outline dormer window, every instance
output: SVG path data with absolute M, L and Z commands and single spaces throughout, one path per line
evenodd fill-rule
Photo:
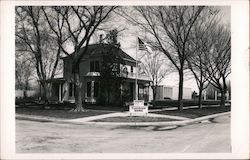
M 99 61 L 91 61 L 90 64 L 90 72 L 100 72 L 100 70 Z

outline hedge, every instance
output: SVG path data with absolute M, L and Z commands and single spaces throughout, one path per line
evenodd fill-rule
M 152 101 L 152 105 L 155 106 L 164 106 L 169 107 L 167 106 L 172 107 L 177 107 L 178 105 L 178 100 L 155 100 L 157 101 Z M 197 106 L 199 102 L 197 101 L 199 100 L 183 100 L 183 106 Z M 219 105 L 220 103 L 220 101 L 216 100 L 218 101 L 212 100 L 206 100 L 204 101 L 203 99 L 202 104 L 203 105 Z

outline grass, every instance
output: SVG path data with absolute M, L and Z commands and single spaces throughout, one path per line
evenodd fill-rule
M 199 108 L 195 108 L 185 109 L 181 111 L 176 110 L 172 110 L 158 111 L 153 113 L 160 114 L 176 116 L 184 117 L 189 118 L 196 118 L 200 117 L 214 114 L 219 113 L 227 112 L 231 110 L 230 107 L 204 107 L 200 109 Z
M 86 107 L 87 109 L 98 110 L 114 111 L 119 112 L 127 111 L 128 109 L 128 107 L 116 106 L 102 105 L 86 105 Z
M 159 117 L 155 117 L 139 116 L 128 116 L 126 117 L 110 117 L 101 119 L 93 120 L 95 122 L 161 122 L 172 121 L 176 121 L 176 119 L 164 118 Z
M 85 112 L 75 112 L 69 111 L 75 106 L 72 104 L 53 104 L 55 105 L 50 105 L 50 109 L 44 109 L 41 105 L 33 106 L 20 107 L 16 107 L 16 112 L 17 114 L 28 115 L 46 117 L 50 118 L 65 119 L 70 119 L 81 118 L 99 115 L 105 114 L 112 113 L 115 111 L 122 111 L 126 110 L 122 107 L 110 106 L 105 106 L 89 105 L 84 107 L 87 108 Z M 158 111 L 153 113 L 167 115 L 179 116 L 189 118 L 195 118 L 208 115 L 230 111 L 230 107 L 204 107 L 201 109 L 196 108 L 184 109 L 183 111 L 173 110 Z M 100 121 L 105 121 L 110 122 L 114 121 L 117 122 L 146 122 L 165 121 L 169 121 L 171 120 L 166 118 L 146 117 L 113 117 L 111 118 L 103 119 Z
M 128 110 L 128 107 L 115 106 L 107 105 L 101 105 L 87 104 L 83 104 L 83 106 L 85 109 L 94 110 L 111 111 L 124 111 Z M 48 104 L 47 106 L 51 109 L 65 110 L 69 110 L 75 108 L 75 104 L 74 103 L 70 103 L 64 102 L 65 103 L 53 104 Z M 43 104 L 27 103 L 25 104 L 15 104 L 19 107 L 32 108 L 38 108 L 42 109 L 43 108 Z
M 45 109 L 30 107 L 25 108 L 21 107 L 23 108 L 16 108 L 16 113 L 24 115 L 27 115 L 38 116 L 51 118 L 64 119 L 69 119 L 82 118 L 87 117 L 104 114 L 112 113 L 113 112 L 106 111 L 88 110 L 87 110 L 84 112 L 73 112 L 69 110 L 71 109 Z

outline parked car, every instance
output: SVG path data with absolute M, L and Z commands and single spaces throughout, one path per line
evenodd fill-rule
M 171 99 L 170 97 L 164 97 L 164 99 L 168 100 L 172 100 Z

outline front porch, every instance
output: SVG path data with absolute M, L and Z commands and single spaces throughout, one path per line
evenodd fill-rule
M 73 82 L 69 82 L 62 78 L 58 78 L 56 79 L 46 80 L 50 87 L 50 90 L 49 101 L 58 102 L 60 103 L 65 101 L 69 102 L 74 103 L 75 99 L 75 86 Z M 102 104 L 102 102 L 101 98 L 107 98 L 107 96 L 106 95 L 102 93 L 102 87 L 100 81 L 100 79 L 96 77 L 90 77 L 83 80 L 82 81 L 82 95 L 83 101 L 86 103 L 97 104 Z M 135 80 L 133 79 L 126 79 L 118 89 L 120 90 L 120 95 L 118 100 L 116 95 L 114 97 L 115 93 L 111 92 L 110 95 L 110 102 L 116 104 L 119 102 L 125 103 L 126 102 L 131 102 L 136 99 L 136 89 Z M 138 79 L 137 81 L 138 85 L 137 95 L 139 100 L 143 100 L 146 102 L 150 101 L 149 100 L 149 92 L 150 82 L 148 81 Z
M 45 83 L 47 83 L 47 97 L 49 102 L 52 103 L 62 103 L 64 101 L 66 92 L 65 89 L 65 81 L 66 83 L 65 79 L 61 78 L 54 78 L 52 79 L 46 80 Z M 43 97 L 41 96 L 43 92 L 41 88 L 42 88 L 40 84 L 40 96 Z
M 138 80 L 137 83 L 138 83 L 138 87 L 137 94 L 138 100 L 144 100 L 146 102 L 150 101 L 149 100 L 149 91 L 150 83 L 148 81 Z M 136 85 L 135 80 L 131 79 L 128 79 L 122 86 L 122 93 L 126 93 L 127 90 L 129 93 L 129 99 L 128 97 L 127 101 L 131 102 L 136 99 Z

